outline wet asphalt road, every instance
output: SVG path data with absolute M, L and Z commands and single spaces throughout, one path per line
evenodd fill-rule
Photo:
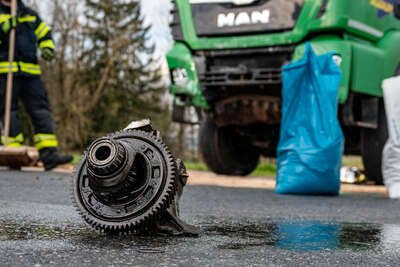
M 387 200 L 384 195 L 343 195 L 339 197 L 317 197 L 279 196 L 268 190 L 239 189 L 193 186 L 186 187 L 181 205 L 183 219 L 202 228 L 202 236 L 197 238 L 135 237 L 109 237 L 90 231 L 78 216 L 71 203 L 69 195 L 70 177 L 66 174 L 0 171 L 0 266 L 119 266 L 123 265 L 142 266 L 146 265 L 153 266 L 263 266 L 267 265 L 294 266 L 400 266 L 400 201 Z

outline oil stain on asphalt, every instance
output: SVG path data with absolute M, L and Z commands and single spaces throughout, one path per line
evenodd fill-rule
M 152 238 L 141 236 L 108 236 L 104 234 L 95 232 L 88 228 L 82 227 L 77 227 L 73 225 L 66 225 L 62 227 L 36 224 L 22 225 L 14 223 L 0 223 L 0 246 L 2 241 L 39 241 L 46 243 L 51 247 L 52 242 L 57 241 L 62 241 L 66 246 L 80 248 L 85 247 L 105 249 L 109 248 L 116 249 L 133 249 L 140 253 L 164 253 L 163 248 L 166 241 L 159 237 Z
M 202 224 L 202 234 L 195 242 L 214 240 L 215 248 L 221 250 L 241 250 L 262 247 L 268 247 L 292 251 L 316 252 L 336 250 L 365 251 L 372 250 L 376 251 L 395 250 L 400 250 L 400 225 L 390 225 L 346 223 L 336 223 L 313 221 L 302 221 L 296 222 L 282 221 L 263 223 L 232 223 Z M 142 253 L 163 253 L 166 247 L 174 242 L 172 238 L 160 237 L 130 236 L 108 236 L 91 231 L 87 228 L 68 225 L 62 227 L 34 224 L 21 225 L 13 223 L 0 223 L 0 243 L 4 241 L 20 241 L 35 240 L 49 242 L 59 240 L 63 240 L 75 246 L 95 247 L 121 249 L 130 248 Z M 178 240 L 174 240 L 178 242 L 185 240 Z

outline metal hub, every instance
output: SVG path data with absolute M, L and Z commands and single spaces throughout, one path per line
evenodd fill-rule
M 88 154 L 88 170 L 90 181 L 95 185 L 101 187 L 113 187 L 118 185 L 122 183 L 125 179 L 125 175 L 129 170 L 128 161 L 130 161 L 125 149 L 122 143 L 111 139 L 101 139 L 95 142 L 89 149 Z

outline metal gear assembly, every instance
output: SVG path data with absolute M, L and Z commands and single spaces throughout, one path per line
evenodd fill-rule
M 73 180 L 73 200 L 79 212 L 83 218 L 90 226 L 99 231 L 111 234 L 129 233 L 138 234 L 158 234 L 195 236 L 199 234 L 198 228 L 187 224 L 179 218 L 178 204 L 188 177 L 185 166 L 181 160 L 174 158 L 163 141 L 159 132 L 152 127 L 149 120 L 131 123 L 125 130 L 111 134 L 106 137 L 94 141 L 87 150 L 76 170 Z

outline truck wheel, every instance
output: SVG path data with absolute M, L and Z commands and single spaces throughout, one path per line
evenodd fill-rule
M 210 170 L 218 174 L 231 175 L 246 176 L 255 170 L 259 162 L 260 152 L 252 146 L 250 140 L 237 134 L 231 129 L 227 127 L 218 128 L 214 121 L 208 118 L 203 121 L 200 130 L 199 143 L 202 156 L 204 161 Z
M 375 181 L 375 183 L 379 185 L 383 185 L 382 162 L 382 153 L 385 145 L 388 138 L 388 130 L 387 126 L 386 115 L 384 106 L 383 101 L 380 101 L 379 106 L 379 121 L 377 129 L 363 129 L 361 133 L 362 135 L 361 139 L 362 143 L 362 156 L 365 169 L 367 177 L 371 180 Z

